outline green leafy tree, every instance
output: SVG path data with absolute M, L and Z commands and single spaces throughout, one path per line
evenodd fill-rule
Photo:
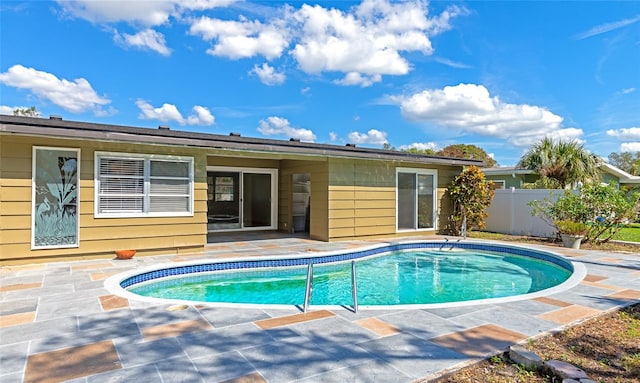
M 468 144 L 454 144 L 437 151 L 430 148 L 420 149 L 413 147 L 403 150 L 403 151 L 415 154 L 426 155 L 431 155 L 456 158 L 479 160 L 483 161 L 487 167 L 493 167 L 497 165 L 497 161 L 490 156 L 481 148 L 477 146 Z
M 555 179 L 547 177 L 541 177 L 534 182 L 528 183 L 524 183 L 522 186 L 523 189 L 561 189 L 560 183 Z
M 546 137 L 529 149 L 520 160 L 517 166 L 535 171 L 543 178 L 550 178 L 557 181 L 559 188 L 564 189 L 568 186 L 597 180 L 601 178 L 598 167 L 600 163 L 600 159 L 586 150 L 583 145 L 575 141 L 568 141 L 562 140 L 555 142 L 550 138 Z
M 41 113 L 37 110 L 35 106 L 32 106 L 28 108 L 17 108 L 13 110 L 13 115 L 16 116 L 38 117 L 41 117 Z
M 450 145 L 437 152 L 437 155 L 448 157 L 479 160 L 483 161 L 487 167 L 493 167 L 497 165 L 497 161 L 487 154 L 485 150 L 475 145 L 469 144 L 456 144 L 454 145 Z
M 557 229 L 557 222 L 573 222 L 586 224 L 589 228 L 584 241 L 593 241 L 597 243 L 607 242 L 612 238 L 623 223 L 637 219 L 640 208 L 640 193 L 630 193 L 617 189 L 613 183 L 606 185 L 594 182 L 582 186 L 578 193 L 567 190 L 554 201 L 551 197 L 540 201 L 533 201 L 529 204 L 532 208 L 532 215 L 540 217 Z
M 635 152 L 635 154 L 629 152 L 615 153 L 616 152 L 609 154 L 608 159 L 611 164 L 616 167 L 632 175 L 640 175 L 640 152 Z
M 452 181 L 447 190 L 453 204 L 453 212 L 450 218 L 448 230 L 452 235 L 458 236 L 462 234 L 463 223 L 466 217 L 467 228 L 485 228 L 484 218 L 488 216 L 485 210 L 490 204 L 494 195 L 493 182 L 487 182 L 483 172 L 477 166 L 469 166 L 459 175 Z
M 403 151 L 414 154 L 425 155 L 437 155 L 436 151 L 430 148 L 419 149 L 414 147 L 413 147 L 403 150 Z

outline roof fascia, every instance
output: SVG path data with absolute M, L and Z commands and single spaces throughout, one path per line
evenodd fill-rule
M 0 134 L 13 134 L 91 140 L 111 142 L 143 143 L 154 145 L 194 147 L 205 149 L 209 148 L 230 150 L 242 152 L 269 153 L 300 156 L 344 158 L 372 160 L 391 160 L 419 164 L 463 166 L 471 165 L 482 166 L 482 161 L 430 156 L 423 156 L 402 152 L 386 151 L 379 149 L 358 148 L 333 145 L 295 142 L 279 140 L 241 137 L 156 129 L 66 121 L 2 115 L 0 119 Z

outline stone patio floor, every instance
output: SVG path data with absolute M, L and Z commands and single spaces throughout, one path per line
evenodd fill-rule
M 549 296 L 516 302 L 445 308 L 360 311 L 356 314 L 348 309 L 314 310 L 304 314 L 293 305 L 290 309 L 254 308 L 229 308 L 195 305 L 176 310 L 174 306 L 132 301 L 110 294 L 104 287 L 104 279 L 117 273 L 158 263 L 257 255 L 282 255 L 294 252 L 318 252 L 370 245 L 374 241 L 321 242 L 272 234 L 268 235 L 218 238 L 202 253 L 194 255 L 139 257 L 128 260 L 94 260 L 1 267 L 0 272 L 0 379 L 1 383 L 22 382 L 223 382 L 247 383 L 271 382 L 409 382 L 422 378 L 435 378 L 451 370 L 497 353 L 518 342 L 575 324 L 590 317 L 640 301 L 640 255 L 532 246 L 556 252 L 586 266 L 587 276 L 577 287 Z

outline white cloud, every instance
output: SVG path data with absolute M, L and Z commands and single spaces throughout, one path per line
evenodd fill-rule
M 402 145 L 398 148 L 401 150 L 407 150 L 413 148 L 415 148 L 419 150 L 425 150 L 429 149 L 432 150 L 437 151 L 440 149 L 438 144 L 433 142 L 421 143 L 416 142 L 409 145 Z
M 237 0 L 98 0 L 56 0 L 61 9 L 62 14 L 68 17 L 80 18 L 96 24 L 109 26 L 105 30 L 113 30 L 115 42 L 125 47 L 133 47 L 151 50 L 165 56 L 169 55 L 171 51 L 166 45 L 164 35 L 149 28 L 157 26 L 170 24 L 171 19 L 179 20 L 183 19 L 184 15 L 192 11 L 202 11 L 231 4 Z M 136 34 L 120 34 L 111 25 L 118 23 L 126 23 L 136 29 Z
M 303 71 L 309 73 L 319 73 L 324 71 L 353 72 L 368 74 L 388 74 L 399 75 L 408 73 L 410 69 L 409 63 L 400 55 L 400 51 L 419 51 L 425 54 L 431 54 L 433 50 L 429 39 L 424 29 L 428 26 L 426 5 L 421 2 L 410 2 L 393 5 L 387 1 L 365 1 L 359 6 L 348 12 L 316 6 L 303 5 L 295 14 L 294 18 L 300 25 L 303 34 L 291 52 Z M 398 17 L 405 17 L 409 23 L 398 23 Z
M 254 68 L 250 72 L 250 74 L 256 74 L 262 83 L 270 86 L 283 84 L 286 78 L 285 74 L 281 72 L 276 72 L 275 69 L 266 63 L 263 63 L 262 66 L 254 65 Z
M 175 105 L 164 103 L 161 107 L 155 108 L 150 104 L 143 100 L 137 100 L 136 105 L 140 108 L 141 112 L 138 118 L 145 119 L 154 119 L 158 120 L 162 122 L 175 121 L 184 126 L 184 118 Z
M 365 144 L 380 145 L 384 144 L 388 142 L 387 137 L 387 133 L 374 129 L 370 129 L 367 133 L 353 132 L 349 133 L 348 138 L 349 142 L 355 144 Z
M 640 21 L 640 14 L 632 18 L 622 20 L 598 25 L 584 32 L 580 33 L 575 36 L 576 39 L 580 40 L 597 35 L 601 34 L 624 27 L 635 23 Z
M 336 141 L 338 137 L 336 133 L 334 132 L 330 132 L 329 134 L 329 138 L 331 142 L 335 142 Z
M 101 23 L 126 22 L 150 26 L 154 26 L 163 24 L 167 22 L 171 14 L 175 12 L 177 4 L 173 1 L 160 0 L 147 1 L 110 0 L 104 1 L 80 0 L 68 1 L 70 0 L 58 0 L 57 2 L 62 8 L 65 13 L 71 16 L 84 19 L 93 23 Z
M 580 138 L 583 134 L 582 130 L 578 128 L 563 128 L 557 130 L 546 133 L 545 136 L 550 138 L 554 141 L 575 141 L 583 144 L 586 142 Z M 518 146 L 529 146 L 533 143 L 539 141 L 540 137 L 531 137 L 530 135 L 525 137 L 521 138 L 522 144 L 517 145 L 520 141 L 517 138 L 511 141 Z
M 221 7 L 225 7 L 238 1 L 239 0 L 175 0 L 174 2 L 182 8 L 186 10 L 206 10 Z
M 429 89 L 412 95 L 392 97 L 399 105 L 403 116 L 410 121 L 433 124 L 443 128 L 505 139 L 514 145 L 525 147 L 530 145 L 545 136 L 556 136 L 574 140 L 583 134 L 582 129 L 562 127 L 563 118 L 554 114 L 545 108 L 524 104 L 512 104 L 503 102 L 497 97 L 492 97 L 484 86 L 471 84 L 460 84 L 455 86 L 448 86 L 441 89 Z
M 150 120 L 157 120 L 163 122 L 169 122 L 174 121 L 181 125 L 210 125 L 214 124 L 215 120 L 213 116 L 207 108 L 197 105 L 193 107 L 193 113 L 185 119 L 175 105 L 166 103 L 160 107 L 156 108 L 144 100 L 137 100 L 136 105 L 140 108 L 141 112 L 138 118 Z
M 607 130 L 606 133 L 607 135 L 618 138 L 624 140 L 640 140 L 640 127 L 633 127 L 629 128 L 625 128 L 616 130 Z
M 270 60 L 281 57 L 288 47 L 292 47 L 288 52 L 297 62 L 299 68 L 306 73 L 339 72 L 347 75 L 337 83 L 344 85 L 368 86 L 380 80 L 382 75 L 403 75 L 411 71 L 411 64 L 401 55 L 407 52 L 419 52 L 428 56 L 434 52 L 429 38 L 450 28 L 451 18 L 468 13 L 464 8 L 453 6 L 434 17 L 428 18 L 427 1 L 415 0 L 397 3 L 386 0 L 365 0 L 360 4 L 345 11 L 333 8 L 325 8 L 319 5 L 311 6 L 304 3 L 298 10 L 286 5 L 280 8 L 277 16 L 263 22 L 240 17 L 237 21 L 217 19 L 205 16 L 190 19 L 190 34 L 199 36 L 206 41 L 211 41 L 214 45 L 206 52 L 212 55 L 236 59 L 261 55 Z
M 0 74 L 0 83 L 16 88 L 28 90 L 38 97 L 45 99 L 66 110 L 73 113 L 81 113 L 90 110 L 97 114 L 105 113 L 101 107 L 112 102 L 109 99 L 99 96 L 86 79 L 80 78 L 70 81 L 65 79 L 61 79 L 50 73 L 18 65 L 14 65 L 8 69 L 8 71 Z
M 336 84 L 350 86 L 354 85 L 358 85 L 362 87 L 368 87 L 376 83 L 381 81 L 382 79 L 381 75 L 377 74 L 369 76 L 365 75 L 355 72 L 348 72 L 343 79 L 334 81 Z
M 449 59 L 443 58 L 439 57 L 441 58 L 435 58 L 434 60 L 437 62 L 450 67 L 458 69 L 467 69 L 471 68 L 471 66 L 463 63 L 453 61 Z
M 151 29 L 146 29 L 133 35 L 124 33 L 122 34 L 115 32 L 114 39 L 116 42 L 126 47 L 129 46 L 145 50 L 151 50 L 165 56 L 170 55 L 171 51 L 166 45 L 165 38 L 163 34 Z
M 315 142 L 316 136 L 311 130 L 293 127 L 287 119 L 274 116 L 272 116 L 260 121 L 257 130 L 262 134 L 268 136 L 275 135 L 286 136 L 290 138 L 299 139 L 302 141 Z
M 193 35 L 199 35 L 206 41 L 214 40 L 214 46 L 206 52 L 214 56 L 221 56 L 233 59 L 247 58 L 259 55 L 272 59 L 281 56 L 288 43 L 285 30 L 274 25 L 263 24 L 259 21 L 252 21 L 242 18 L 238 21 L 227 21 L 203 16 L 192 21 L 189 33 Z
M 167 23 L 172 16 L 178 18 L 184 13 L 191 10 L 204 10 L 226 6 L 236 1 L 234 0 L 111 0 L 96 1 L 92 0 L 57 0 L 64 13 L 69 16 L 85 19 L 90 22 L 100 24 L 107 23 L 126 22 L 133 25 L 156 26 Z
M 632 87 L 624 89 L 622 91 L 623 94 L 628 94 L 632 93 L 636 91 L 636 88 Z
M 346 10 L 303 4 L 297 9 L 285 4 L 278 7 L 269 7 L 269 12 L 253 12 L 253 14 L 270 15 L 264 20 L 251 20 L 241 15 L 237 20 L 226 20 L 204 15 L 202 11 L 231 4 L 234 0 L 100 0 L 57 0 L 65 15 L 84 19 L 96 24 L 107 25 L 110 31 L 115 23 L 127 23 L 137 31 L 132 34 L 116 34 L 116 40 L 123 45 L 147 49 L 166 55 L 170 53 L 163 36 L 151 28 L 177 21 L 189 23 L 189 33 L 213 44 L 206 52 L 213 56 L 238 59 L 262 56 L 271 61 L 288 53 L 297 63 L 299 69 L 306 73 L 338 72 L 346 75 L 336 83 L 343 85 L 367 86 L 380 81 L 382 75 L 406 75 L 411 69 L 411 64 L 404 55 L 411 51 L 430 56 L 434 50 L 431 43 L 432 37 L 451 28 L 451 19 L 469 13 L 465 8 L 454 5 L 433 16 L 428 14 L 428 0 L 410 0 L 399 2 L 388 0 L 366 0 Z M 446 62 L 454 66 L 463 64 Z
M 622 143 L 620 146 L 620 151 L 623 152 L 640 152 L 640 142 L 628 142 L 626 143 Z
M 211 113 L 208 108 L 201 106 L 197 105 L 192 108 L 193 113 L 187 119 L 187 125 L 195 125 L 204 126 L 213 125 L 215 122 L 215 118 Z
M 318 73 L 326 71 L 372 75 L 405 75 L 412 69 L 409 62 L 401 55 L 405 52 L 418 52 L 430 56 L 433 52 L 430 37 L 450 28 L 450 19 L 467 13 L 466 9 L 452 6 L 434 18 L 428 18 L 427 2 L 419 0 L 402 2 L 391 2 L 387 0 L 364 0 L 361 4 L 347 11 L 328 9 L 318 6 L 303 5 L 293 16 L 300 26 L 302 33 L 291 52 L 303 71 L 309 73 Z
M 14 107 L 4 105 L 0 105 L 0 114 L 5 115 L 13 115 L 13 112 L 18 109 L 22 110 L 24 109 L 28 110 L 32 107 L 22 106 L 12 106 Z M 38 110 L 37 113 L 34 117 L 42 117 L 42 113 Z

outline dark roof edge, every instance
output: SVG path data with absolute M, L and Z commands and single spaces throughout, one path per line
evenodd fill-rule
M 42 136 L 52 136 L 70 138 L 146 143 L 150 144 L 188 146 L 195 147 L 229 149 L 290 154 L 371 159 L 390 159 L 422 163 L 457 165 L 473 165 L 480 166 L 484 165 L 483 161 L 455 158 L 421 155 L 398 151 L 379 149 L 279 140 L 193 132 L 166 129 L 159 129 L 74 121 L 17 116 L 0 115 L 0 132 Z

